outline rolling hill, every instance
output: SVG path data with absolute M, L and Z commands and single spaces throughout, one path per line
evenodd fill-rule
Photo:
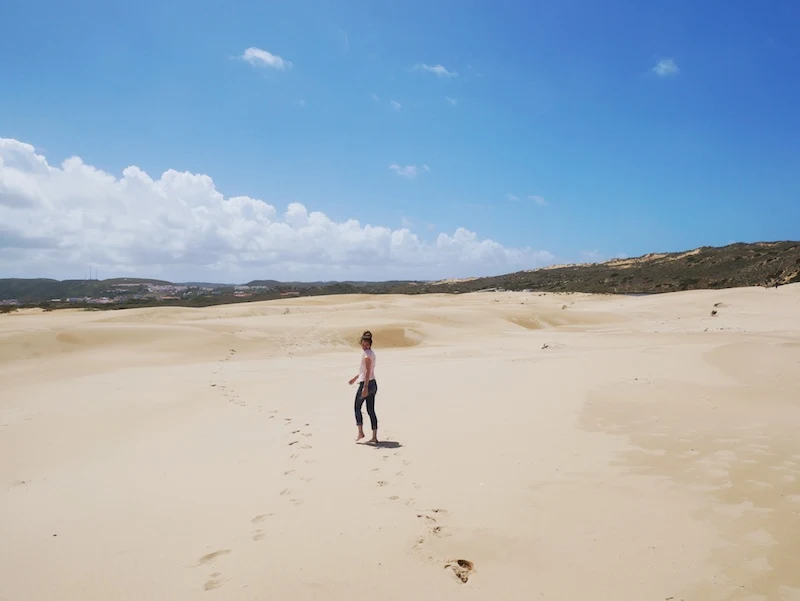
M 783 241 L 779 242 L 737 243 L 722 247 L 704 247 L 682 252 L 654 253 L 634 258 L 617 259 L 601 263 L 555 266 L 488 277 L 435 281 L 335 282 L 281 282 L 274 280 L 257 280 L 247 283 L 252 286 L 262 286 L 271 290 L 254 294 L 249 300 L 275 297 L 284 289 L 298 290 L 304 295 L 359 293 L 381 294 L 462 293 L 492 288 L 523 290 L 625 294 L 649 294 L 694 289 L 714 289 L 747 286 L 764 286 L 800 282 L 800 242 Z M 56 299 L 91 297 L 114 294 L 115 285 L 170 284 L 162 280 L 123 278 L 107 280 L 0 279 L 0 300 L 16 299 L 23 303 L 38 303 Z M 234 302 L 231 284 L 203 284 L 228 291 L 207 302 Z

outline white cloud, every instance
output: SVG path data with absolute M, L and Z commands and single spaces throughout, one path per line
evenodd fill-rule
M 679 69 L 677 65 L 672 58 L 668 59 L 664 59 L 660 61 L 653 67 L 652 71 L 660 77 L 665 77 L 675 75 L 679 73 Z
M 513 194 L 509 193 L 507 195 L 508 200 L 513 201 L 518 201 L 519 199 L 519 197 Z
M 454 106 L 457 104 L 457 100 L 451 97 L 447 96 L 446 95 L 445 99 L 448 103 Z
M 421 70 L 432 73 L 440 77 L 457 77 L 459 73 L 449 71 L 443 66 L 441 64 L 433 65 L 433 66 L 425 64 L 419 64 L 415 66 L 415 70 Z
M 545 198 L 539 195 L 530 195 L 528 198 L 536 204 L 540 206 L 547 206 L 548 204 Z
M 509 248 L 464 229 L 428 241 L 407 228 L 396 229 L 352 220 L 336 221 L 299 203 L 290 203 L 284 212 L 261 200 L 245 196 L 224 197 L 208 175 L 168 170 L 155 179 L 134 165 L 124 169 L 119 177 L 101 170 L 74 156 L 53 167 L 31 145 L 0 137 L 0 273 L 12 277 L 82 278 L 89 263 L 107 277 L 120 276 L 160 277 L 174 281 L 202 280 L 243 282 L 258 278 L 293 279 L 345 279 L 432 278 L 495 274 L 543 265 L 553 261 L 552 254 L 527 248 Z
M 260 48 L 250 47 L 245 50 L 241 57 L 245 61 L 254 66 L 261 67 L 267 67 L 283 71 L 292 68 L 292 63 L 280 57 Z
M 420 172 L 429 172 L 430 170 L 427 165 L 423 165 L 420 167 L 413 165 L 402 166 L 396 163 L 389 164 L 389 169 L 396 173 L 398 175 L 411 179 L 416 178 Z
M 402 104 L 401 104 L 398 102 L 393 100 L 389 102 L 390 106 L 395 110 L 398 111 L 402 108 Z

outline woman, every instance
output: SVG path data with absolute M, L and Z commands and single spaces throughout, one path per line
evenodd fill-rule
M 359 381 L 359 386 L 355 398 L 354 406 L 356 422 L 358 429 L 357 441 L 364 439 L 362 405 L 366 400 L 367 411 L 370 418 L 372 430 L 372 438 L 367 442 L 372 443 L 378 443 L 377 432 L 378 423 L 374 407 L 377 390 L 377 384 L 374 370 L 376 361 L 376 357 L 372 348 L 372 335 L 370 331 L 365 331 L 362 335 L 360 341 L 363 352 L 361 358 L 359 373 L 349 381 L 350 385 Z

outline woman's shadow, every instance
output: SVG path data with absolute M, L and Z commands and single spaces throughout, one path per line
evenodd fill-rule
M 383 449 L 396 449 L 404 446 L 399 442 L 386 440 L 388 441 L 380 441 L 376 443 L 370 442 L 360 442 L 356 444 L 359 444 L 365 446 Z

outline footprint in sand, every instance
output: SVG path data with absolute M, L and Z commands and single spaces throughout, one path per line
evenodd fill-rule
M 290 475 L 296 471 L 293 469 L 282 472 L 284 476 L 286 476 Z
M 292 498 L 291 500 L 290 498 L 290 502 L 295 505 L 301 505 L 305 502 L 299 499 Z
M 198 566 L 207 564 L 212 562 L 219 557 L 230 553 L 230 550 L 226 549 L 222 549 L 206 555 L 202 556 L 198 561 Z
M 251 520 L 251 523 L 255 524 L 263 522 L 266 518 L 271 516 L 272 514 L 270 513 L 268 514 L 262 514 L 254 516 Z
M 253 541 L 258 541 L 262 540 L 265 536 L 265 534 L 263 530 L 259 529 L 254 534 L 252 538 Z
M 291 490 L 287 488 L 288 489 L 285 489 L 280 492 L 280 496 L 285 496 L 291 494 L 292 491 Z
M 466 583 L 474 571 L 474 564 L 470 560 L 462 559 L 458 559 L 456 560 L 447 562 L 444 567 L 446 569 L 450 568 L 462 583 Z
M 290 455 L 290 457 L 289 458 L 293 460 L 298 458 L 299 455 L 295 453 L 295 454 Z
M 203 589 L 206 591 L 214 590 L 220 588 L 224 582 L 223 582 L 221 573 L 215 573 L 210 576 L 208 581 L 204 584 Z
M 388 482 L 381 480 L 377 482 L 377 484 L 379 487 L 383 487 L 388 485 Z
M 293 441 L 292 441 L 288 443 L 288 446 L 291 446 L 298 443 L 300 441 L 295 441 L 297 440 Z

